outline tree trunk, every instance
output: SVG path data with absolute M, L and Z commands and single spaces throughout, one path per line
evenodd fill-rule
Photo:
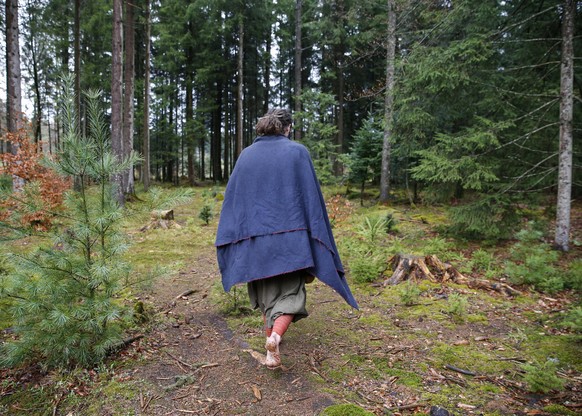
M 123 148 L 123 122 L 122 117 L 123 113 L 122 92 L 122 78 L 123 74 L 122 67 L 122 49 L 123 39 L 122 6 L 123 0 L 113 0 L 113 18 L 112 41 L 112 66 L 111 117 L 111 140 L 113 153 L 117 159 L 121 161 L 124 155 Z M 121 206 L 125 202 L 123 189 L 122 174 L 115 174 L 112 178 L 115 187 L 114 196 L 117 201 Z
M 294 110 L 296 118 L 301 111 L 302 76 L 302 0 L 296 0 L 295 9 L 295 43 L 294 66 L 295 85 L 294 92 Z M 301 127 L 294 127 L 294 139 L 298 141 L 301 139 Z
M 212 177 L 214 181 L 222 181 L 222 147 L 221 142 L 222 134 L 221 130 L 222 124 L 222 110 L 223 106 L 222 99 L 222 88 L 223 84 L 221 80 L 216 83 L 216 99 L 217 101 L 215 110 L 213 112 L 212 123 L 213 121 L 212 135 L 213 133 L 212 142 L 211 157 Z
M 145 19 L 146 27 L 145 50 L 145 63 L 144 86 L 144 104 L 143 127 L 143 156 L 144 158 L 142 171 L 144 191 L 148 191 L 150 184 L 150 145 L 149 122 L 150 82 L 150 39 L 151 35 L 150 22 L 150 0 L 145 0 Z
M 270 81 L 271 71 L 271 54 L 270 52 L 272 43 L 271 39 L 272 33 L 266 40 L 266 54 L 264 72 L 263 85 L 265 86 L 264 90 L 263 101 L 263 107 L 262 114 L 266 114 L 269 108 Z
M 19 39 L 18 10 L 18 0 L 6 0 L 6 57 L 7 71 L 6 75 L 7 87 L 7 131 L 13 133 L 17 134 L 22 127 L 21 86 L 20 52 Z M 22 191 L 24 184 L 24 179 L 13 174 L 13 191 Z M 13 154 L 18 154 L 19 147 L 15 142 L 10 147 Z
M 244 79 L 243 75 L 244 51 L 244 18 L 241 11 L 239 18 L 239 34 L 238 57 L 238 63 L 237 68 L 238 74 L 237 97 L 237 137 L 236 156 L 238 157 L 242 151 L 244 146 L 243 137 L 243 83 Z
M 77 123 L 76 128 L 79 133 L 81 132 L 81 93 L 80 80 L 81 76 L 80 57 L 80 4 L 81 0 L 74 0 L 74 5 L 74 79 L 75 108 L 77 116 Z
M 42 101 L 40 84 L 38 47 L 37 40 L 36 25 L 29 19 L 30 41 L 30 48 L 32 64 L 33 76 L 34 104 L 35 109 L 34 114 L 34 121 L 33 125 L 34 129 L 34 140 L 38 147 L 40 142 L 42 141 Z M 42 146 L 38 149 L 42 152 Z
M 561 71 L 560 102 L 560 132 L 559 155 L 559 170 L 557 204 L 557 213 L 555 237 L 555 246 L 562 251 L 569 251 L 570 214 L 571 204 L 573 138 L 572 134 L 573 106 L 573 81 L 574 77 L 573 58 L 574 16 L 576 12 L 576 2 L 572 0 L 564 0 L 562 28 L 562 48 Z
M 125 28 L 124 33 L 125 49 L 124 72 L 124 85 L 125 89 L 123 98 L 124 102 L 123 109 L 124 113 L 123 122 L 123 144 L 122 146 L 124 158 L 129 157 L 132 152 L 133 148 L 134 118 L 134 101 L 135 67 L 135 17 L 134 6 L 132 1 L 125 1 Z M 123 173 L 124 194 L 129 195 L 135 194 L 133 165 L 127 171 Z
M 386 202 L 389 196 L 389 192 L 391 145 L 393 125 L 393 109 L 395 54 L 396 39 L 395 32 L 396 27 L 395 4 L 395 0 L 387 0 L 388 12 L 387 45 L 386 76 L 385 106 L 384 113 L 384 131 L 381 172 L 380 197 L 380 202 Z

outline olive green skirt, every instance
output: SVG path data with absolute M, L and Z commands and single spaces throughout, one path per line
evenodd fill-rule
M 251 306 L 255 309 L 259 308 L 266 318 L 266 324 L 268 328 L 272 328 L 277 317 L 284 314 L 294 314 L 293 323 L 309 315 L 306 309 L 306 294 L 305 283 L 306 277 L 309 277 L 303 269 L 295 272 L 249 282 L 247 285 Z

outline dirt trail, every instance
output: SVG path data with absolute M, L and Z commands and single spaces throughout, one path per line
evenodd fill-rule
M 182 415 L 189 414 L 212 415 L 314 415 L 333 403 L 331 397 L 318 392 L 308 378 L 309 366 L 302 365 L 282 370 L 270 370 L 260 364 L 249 352 L 249 345 L 233 333 L 210 300 L 210 290 L 219 277 L 213 251 L 199 256 L 187 271 L 169 280 L 157 282 L 151 295 L 158 310 L 165 312 L 168 317 L 167 321 L 148 334 L 142 345 L 150 359 L 148 364 L 139 368 L 133 377 L 144 379 L 156 388 L 141 393 L 139 405 L 141 414 L 162 415 Z M 186 298 L 175 299 L 178 295 L 188 290 L 196 291 Z M 308 353 L 294 351 L 294 356 Z

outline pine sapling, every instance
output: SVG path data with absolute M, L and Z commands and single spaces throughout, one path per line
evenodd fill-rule
M 107 127 L 99 105 L 101 95 L 97 92 L 87 93 L 87 136 L 77 130 L 77 115 L 74 110 L 72 79 L 68 77 L 63 106 L 65 133 L 61 140 L 60 156 L 49 164 L 59 175 L 77 178 L 79 189 L 67 191 L 64 201 L 65 209 L 62 215 L 63 229 L 51 231 L 52 242 L 29 254 L 13 254 L 9 256 L 13 268 L 9 286 L 13 302 L 9 310 L 15 338 L 1 346 L 0 365 L 13 365 L 37 359 L 46 367 L 91 366 L 103 359 L 121 340 L 123 323 L 131 317 L 131 312 L 120 300 L 120 293 L 131 284 L 130 266 L 120 258 L 128 246 L 120 228 L 123 212 L 114 199 L 110 178 L 129 168 L 136 159 L 133 155 L 120 161 L 111 153 Z M 97 184 L 88 189 L 87 183 Z

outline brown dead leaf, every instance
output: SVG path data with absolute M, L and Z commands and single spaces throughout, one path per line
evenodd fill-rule
M 470 344 L 468 340 L 458 340 L 453 343 L 453 345 L 457 346 L 464 345 L 468 345 Z
M 266 356 L 258 352 L 251 349 L 245 349 L 244 352 L 248 352 L 252 357 L 262 365 L 265 365 Z
M 262 400 L 262 395 L 260 389 L 255 385 L 251 385 L 251 387 L 256 398 L 260 401 Z

